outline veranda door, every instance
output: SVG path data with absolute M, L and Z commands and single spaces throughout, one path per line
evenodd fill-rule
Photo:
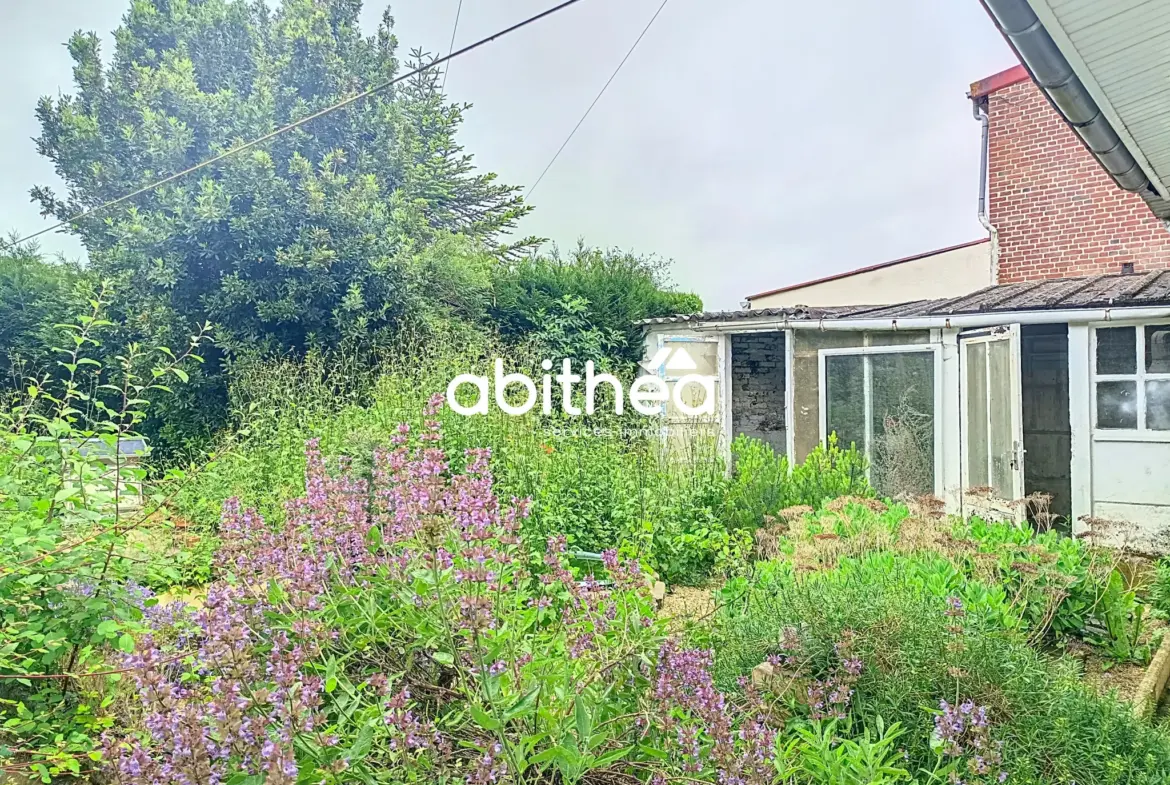
M 962 435 L 961 448 L 964 513 L 1000 519 L 1007 518 L 1022 520 L 1026 516 L 1025 504 L 1017 503 L 1024 495 L 1024 452 L 1023 448 L 1019 324 L 960 334 Z
M 662 378 L 671 396 L 661 407 L 669 445 L 695 459 L 714 457 L 727 446 L 722 444 L 724 412 L 724 381 L 723 377 L 725 342 L 717 336 L 671 335 L 658 335 L 657 350 L 648 369 Z M 676 386 L 688 376 L 701 376 L 711 380 L 715 399 L 710 406 L 711 413 L 703 415 L 687 414 L 676 405 Z M 702 385 L 691 383 L 678 390 L 678 397 L 690 410 L 701 409 L 706 399 L 706 391 Z

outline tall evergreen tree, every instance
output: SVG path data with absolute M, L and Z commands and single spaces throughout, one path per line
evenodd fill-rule
M 173 342 L 194 323 L 211 320 L 226 350 L 297 351 L 346 342 L 387 344 L 418 309 L 426 308 L 426 274 L 417 263 L 440 236 L 457 233 L 492 248 L 527 210 L 516 190 L 475 169 L 455 138 L 467 106 L 447 104 L 436 87 L 436 69 L 76 224 L 96 274 L 115 280 L 130 332 Z M 395 77 L 402 69 L 388 9 L 375 35 L 364 37 L 359 28 L 360 0 L 283 0 L 274 12 L 261 0 L 133 0 L 115 37 L 113 62 L 103 63 L 96 34 L 77 32 L 68 43 L 74 66 L 75 95 L 41 100 L 39 151 L 53 161 L 68 187 L 65 196 L 39 186 L 31 192 L 46 214 L 61 219 L 115 198 Z M 425 57 L 416 50 L 410 68 Z

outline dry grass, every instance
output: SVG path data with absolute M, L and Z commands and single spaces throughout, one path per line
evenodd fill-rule
M 710 615 L 714 611 L 716 606 L 712 593 L 713 587 L 695 587 L 678 586 L 672 587 L 664 599 L 661 610 L 660 615 L 669 621 L 669 626 L 675 630 L 680 629 L 689 621 L 694 621 Z

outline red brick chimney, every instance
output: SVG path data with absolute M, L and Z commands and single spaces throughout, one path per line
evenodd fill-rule
M 1154 216 L 1139 195 L 1119 189 L 1050 104 L 1021 65 L 972 84 L 970 98 L 985 101 L 989 120 L 988 219 L 998 233 L 998 279 L 1000 283 L 1107 273 L 1138 272 L 1170 268 L 1170 230 Z

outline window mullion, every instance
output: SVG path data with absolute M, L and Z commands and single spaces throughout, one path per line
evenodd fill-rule
M 986 466 L 988 486 L 994 487 L 993 427 L 992 416 L 993 401 L 992 396 L 992 382 L 990 368 L 990 361 L 991 357 L 990 344 L 984 356 L 985 404 L 985 431 L 987 464 Z
M 873 434 L 872 423 L 872 382 L 871 359 L 868 354 L 863 356 L 863 400 L 864 432 L 866 448 L 867 472 L 871 471 L 872 463 Z
M 1137 430 L 1146 431 L 1145 381 L 1145 331 L 1144 326 L 1135 326 L 1137 354 L 1135 386 L 1135 397 L 1137 408 Z

